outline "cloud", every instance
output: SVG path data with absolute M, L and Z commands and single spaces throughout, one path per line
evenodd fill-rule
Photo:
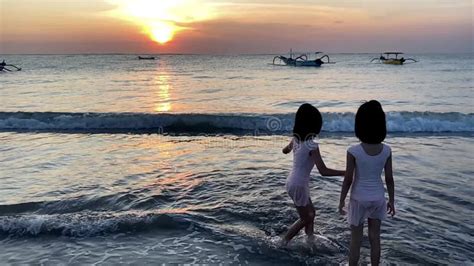
M 106 13 L 110 16 L 131 22 L 141 27 L 143 32 L 149 35 L 150 38 L 160 43 L 165 43 L 171 40 L 176 32 L 187 30 L 189 28 L 178 25 L 186 24 L 191 25 L 191 23 L 210 19 L 213 14 L 211 5 L 204 1 L 194 0 L 162 0 L 158 1 L 150 0 L 137 0 L 133 1 L 119 0 L 106 0 L 111 4 L 115 5 L 116 8 Z

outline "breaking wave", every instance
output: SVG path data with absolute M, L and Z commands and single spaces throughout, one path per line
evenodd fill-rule
M 118 233 L 165 229 L 185 229 L 196 225 L 184 217 L 174 214 L 143 212 L 138 213 L 136 212 L 112 213 L 108 212 L 86 212 L 84 213 L 56 214 L 52 215 L 40 215 L 36 214 L 8 216 L 0 216 L 0 236 L 17 236 L 15 237 L 46 235 L 79 237 L 103 235 L 114 233 Z
M 162 114 L 140 113 L 85 113 L 51 112 L 0 112 L 0 131 L 35 131 L 93 133 L 113 133 L 117 132 L 136 133 L 154 132 L 161 133 L 188 133 L 192 134 L 207 133 L 252 133 L 256 132 L 278 134 L 286 134 L 292 130 L 294 114 Z M 387 112 L 387 119 L 388 131 L 394 133 L 411 133 L 474 132 L 474 113 L 467 114 L 454 112 L 445 113 L 427 112 Z M 353 132 L 354 124 L 354 113 L 323 113 L 324 124 L 322 130 L 326 132 Z

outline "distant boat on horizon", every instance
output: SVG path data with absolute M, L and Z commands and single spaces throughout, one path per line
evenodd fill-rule
M 417 60 L 410 58 L 405 59 L 403 56 L 400 58 L 398 58 L 398 55 L 403 55 L 403 53 L 401 52 L 383 52 L 385 53 L 381 53 L 379 58 L 374 58 L 370 61 L 372 62 L 377 60 L 381 63 L 385 64 L 398 65 L 402 65 L 405 63 L 403 62 L 409 61 L 418 62 Z
M 0 73 L 3 72 L 9 72 L 14 71 L 8 68 L 6 68 L 8 67 L 6 66 L 15 68 L 16 71 L 20 71 L 22 70 L 21 68 L 11 64 L 6 64 L 4 59 L 0 64 Z
M 152 56 L 145 56 L 147 57 L 142 56 L 138 56 L 138 59 L 141 60 L 155 60 L 156 58 Z
M 310 59 L 311 53 L 300 53 L 300 55 L 295 58 L 293 58 L 293 54 L 294 55 L 292 50 L 290 50 L 290 56 L 288 57 L 282 55 L 276 56 L 274 57 L 272 65 L 277 65 L 291 66 L 300 67 L 319 67 L 323 64 L 333 64 L 336 62 L 331 62 L 329 56 L 325 54 L 324 54 L 318 58 L 312 59 Z M 321 52 L 315 52 L 314 54 L 317 56 L 323 53 Z M 323 60 L 325 57 L 327 60 L 325 63 Z

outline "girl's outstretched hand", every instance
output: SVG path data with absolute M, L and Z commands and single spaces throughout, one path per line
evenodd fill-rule
M 282 152 L 285 154 L 287 154 L 291 152 L 293 148 L 293 139 L 292 139 L 287 146 L 282 149 Z
M 395 215 L 395 211 L 394 202 L 391 202 L 391 201 L 387 203 L 387 213 L 391 215 L 393 217 Z

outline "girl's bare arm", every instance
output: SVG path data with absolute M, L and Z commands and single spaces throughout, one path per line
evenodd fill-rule
M 321 156 L 319 148 L 315 148 L 317 149 L 311 151 L 311 155 L 313 160 L 316 165 L 318 170 L 322 176 L 343 176 L 345 173 L 345 171 L 339 170 L 335 170 L 327 167 L 324 162 Z
M 389 197 L 389 202 L 387 206 L 388 208 L 388 213 L 392 215 L 393 216 L 395 215 L 394 198 L 394 182 L 392 168 L 392 157 L 390 154 L 390 156 L 387 160 L 384 168 L 385 176 L 385 180 Z
M 346 158 L 346 169 L 341 191 L 339 207 L 339 211 L 342 215 L 343 213 L 343 208 L 345 205 L 345 200 L 347 196 L 349 190 L 353 181 L 353 178 L 355 166 L 355 159 L 353 155 L 351 155 L 348 151 Z
M 286 154 L 290 153 L 293 147 L 293 138 L 288 145 L 283 148 L 282 152 L 285 154 Z

